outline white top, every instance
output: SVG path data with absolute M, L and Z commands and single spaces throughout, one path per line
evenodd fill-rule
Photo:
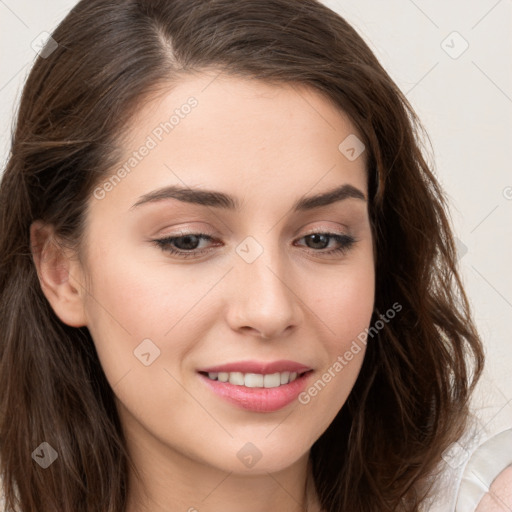
M 512 465 L 512 427 L 491 438 L 478 447 L 465 467 L 459 489 L 455 512 L 470 512 L 474 511 L 483 497 L 488 491 L 492 483 L 505 468 Z
M 444 452 L 443 456 L 445 468 L 442 475 L 436 483 L 436 489 L 424 512 L 475 512 L 482 498 L 488 491 L 493 482 L 503 470 L 512 465 L 512 428 L 503 431 L 482 442 L 484 435 L 474 423 L 461 439 Z

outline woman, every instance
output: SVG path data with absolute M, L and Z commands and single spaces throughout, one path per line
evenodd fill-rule
M 0 451 L 7 511 L 13 509 L 17 495 L 22 512 L 55 510 L 128 512 L 182 510 L 421 511 L 435 498 L 433 482 L 443 467 L 442 454 L 463 434 L 468 418 L 468 400 L 482 370 L 483 353 L 456 267 L 454 244 L 443 193 L 424 159 L 417 134 L 421 126 L 410 105 L 359 35 L 339 16 L 317 1 L 83 0 L 58 27 L 31 72 L 23 92 L 10 156 L 0 187 L 1 400 Z

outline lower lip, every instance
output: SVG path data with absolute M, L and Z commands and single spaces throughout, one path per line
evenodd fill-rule
M 221 382 L 217 380 L 213 380 L 202 374 L 199 375 L 211 390 L 231 403 L 244 409 L 256 412 L 273 412 L 281 409 L 292 403 L 305 388 L 308 380 L 312 372 L 310 370 L 290 383 L 273 388 L 252 388 L 231 384 L 228 382 Z

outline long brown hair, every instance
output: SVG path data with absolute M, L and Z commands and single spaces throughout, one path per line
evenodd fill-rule
M 53 225 L 63 243 L 78 248 L 83 229 L 87 201 L 95 187 L 118 162 L 121 137 L 134 113 L 149 94 L 171 86 L 189 73 L 208 69 L 272 83 L 304 84 L 321 93 L 349 116 L 363 138 L 366 149 L 371 222 L 376 248 L 376 315 L 397 301 L 403 308 L 369 343 L 360 375 L 344 407 L 310 451 L 316 489 L 327 512 L 418 511 L 445 449 L 461 435 L 467 423 L 469 398 L 483 367 L 483 351 L 459 276 L 446 200 L 424 155 L 420 136 L 424 131 L 410 104 L 355 30 L 343 18 L 315 0 L 81 0 L 51 35 L 59 46 L 38 57 L 24 86 L 12 140 L 11 152 L 0 186 L 0 465 L 8 512 L 19 506 L 23 512 L 125 512 L 130 458 L 124 441 L 112 391 L 101 368 L 89 330 L 67 326 L 57 318 L 41 290 L 30 247 L 29 227 L 36 218 Z M 44 440 L 58 452 L 58 461 L 43 471 L 30 455 Z

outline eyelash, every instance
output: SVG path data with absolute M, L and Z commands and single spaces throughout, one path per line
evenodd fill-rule
M 203 233 L 186 233 L 179 236 L 165 237 L 167 238 L 153 240 L 154 243 L 165 252 L 183 258 L 198 257 L 208 252 L 209 249 L 199 250 L 195 249 L 188 251 L 181 250 L 174 248 L 171 244 L 176 240 L 188 237 L 197 237 L 200 239 L 212 241 L 215 238 Z M 337 241 L 341 246 L 337 248 L 326 251 L 322 249 L 318 250 L 310 249 L 310 251 L 322 255 L 330 256 L 336 254 L 344 254 L 348 252 L 358 240 L 349 235 L 319 231 L 306 234 L 300 239 L 315 235 L 321 235 L 326 236 Z

